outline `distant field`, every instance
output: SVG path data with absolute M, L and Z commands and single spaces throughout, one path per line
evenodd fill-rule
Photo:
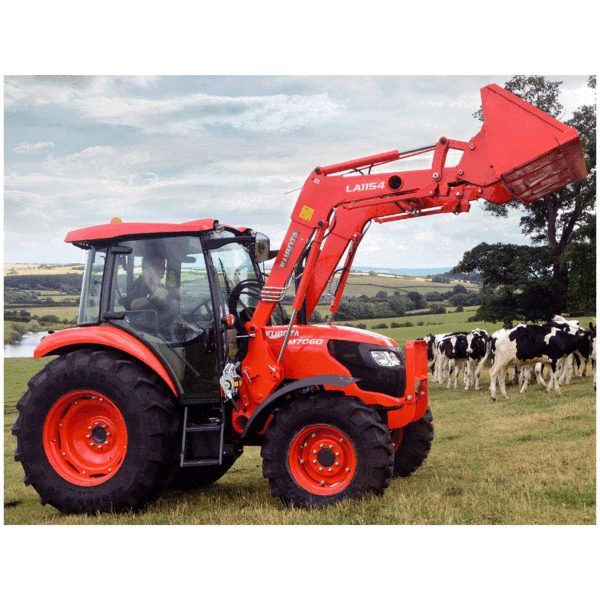
M 69 266 L 57 265 L 29 264 L 14 263 L 4 263 L 4 276 L 11 275 L 37 275 L 68 274 L 82 272 L 83 264 L 79 265 L 67 265 Z
M 442 293 L 450 291 L 458 284 L 462 285 L 466 288 L 468 292 L 479 292 L 479 286 L 457 279 L 448 284 L 442 283 L 435 283 L 423 277 L 378 275 L 365 275 L 351 274 L 348 279 L 344 293 L 344 297 L 359 296 L 363 295 L 374 296 L 380 291 L 384 291 L 393 296 L 394 291 L 398 291 L 405 294 L 411 291 L 415 291 L 424 295 L 430 292 L 437 292 Z M 335 290 L 335 284 L 332 289 Z
M 46 307 L 42 305 L 28 307 L 26 310 L 32 315 L 40 317 L 48 315 L 55 315 L 61 320 L 65 319 L 65 318 L 70 320 L 78 316 L 78 306 L 62 306 Z M 17 307 L 6 306 L 6 309 L 14 309 Z
M 376 332 L 389 337 L 402 344 L 408 341 L 422 338 L 429 334 L 449 333 L 463 331 L 470 331 L 476 328 L 484 329 L 490 334 L 502 328 L 502 322 L 495 323 L 483 321 L 468 321 L 475 313 L 478 307 L 465 307 L 464 312 L 447 312 L 446 314 L 426 315 L 417 316 L 408 314 L 404 316 L 384 319 L 364 319 L 356 321 L 348 321 L 349 324 L 355 326 L 359 323 L 365 324 L 368 330 L 373 330 L 373 326 L 383 323 L 388 325 L 388 329 L 375 329 Z M 583 327 L 588 328 L 590 322 L 596 324 L 596 317 L 581 317 L 580 320 Z M 408 327 L 390 328 L 392 321 L 400 324 L 411 322 L 415 326 Z M 333 324 L 340 325 L 340 321 Z M 325 309 L 322 314 L 327 314 Z

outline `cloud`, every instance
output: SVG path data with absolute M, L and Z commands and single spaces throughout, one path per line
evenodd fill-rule
M 41 142 L 30 144 L 23 142 L 15 147 L 12 151 L 19 153 L 29 153 L 36 152 L 44 148 L 54 147 L 54 142 Z
M 136 128 L 146 133 L 167 133 L 181 135 L 188 135 L 202 132 L 211 127 L 229 127 L 240 130 L 270 132 L 287 132 L 324 123 L 341 114 L 344 104 L 332 98 L 328 92 L 303 94 L 246 95 L 242 96 L 189 93 L 180 95 L 166 94 L 159 98 L 142 97 L 135 92 L 140 89 L 144 94 L 160 80 L 156 77 L 110 77 L 106 76 L 90 77 L 45 76 L 41 77 L 7 78 L 5 85 L 5 107 L 35 105 L 48 105 L 67 106 L 78 112 L 81 117 L 99 123 Z
M 270 132 L 275 131 L 285 132 L 327 121 L 340 114 L 344 106 L 330 98 L 328 93 L 305 96 L 280 94 L 271 96 L 217 96 L 205 94 L 193 94 L 171 99 L 152 100 L 137 98 L 119 98 L 102 96 L 77 99 L 75 104 L 84 117 L 113 125 L 125 125 L 138 128 L 147 133 L 166 133 L 186 135 L 205 130 L 210 127 L 227 126 L 241 130 Z
M 178 222 L 211 217 L 232 225 L 246 225 L 270 235 L 274 247 L 282 243 L 299 190 L 313 168 L 398 148 L 403 150 L 433 143 L 442 135 L 467 142 L 482 126 L 471 114 L 479 105 L 479 87 L 491 82 L 504 83 L 499 77 L 189 77 L 59 76 L 5 77 L 5 146 L 15 151 L 5 152 L 5 257 L 6 261 L 72 260 L 69 247 L 63 241 L 66 231 L 109 221 L 117 215 L 125 221 Z M 445 215 L 373 226 L 361 246 L 355 264 L 386 267 L 452 267 L 466 251 L 482 241 L 527 243 L 520 230 L 519 214 L 501 220 L 483 214 L 481 202 L 474 204 L 469 215 Z M 431 169 L 432 152 L 374 169 L 378 172 Z M 589 93 L 579 77 L 568 82 L 573 104 L 580 105 L 583 93 Z M 448 157 L 447 166 L 456 163 L 460 153 Z M 40 246 L 19 242 L 36 238 Z

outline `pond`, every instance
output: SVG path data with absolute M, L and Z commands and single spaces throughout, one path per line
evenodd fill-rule
M 48 331 L 41 331 L 43 332 L 28 333 L 24 335 L 20 341 L 14 344 L 4 344 L 4 358 L 32 358 L 35 349 L 43 337 L 48 336 Z

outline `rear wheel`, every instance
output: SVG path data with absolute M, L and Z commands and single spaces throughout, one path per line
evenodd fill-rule
M 393 464 L 393 449 L 388 430 L 382 424 L 377 414 L 357 398 L 321 393 L 306 399 L 300 400 L 280 410 L 267 430 L 261 452 L 263 459 L 263 475 L 268 479 L 273 496 L 280 498 L 286 505 L 302 507 L 324 506 L 334 504 L 346 498 L 360 498 L 369 493 L 381 496 L 391 481 Z
M 155 374 L 122 354 L 103 350 L 79 350 L 58 358 L 51 362 L 29 382 L 29 389 L 17 404 L 19 416 L 12 432 L 18 439 L 15 459 L 21 462 L 25 473 L 25 483 L 34 487 L 40 496 L 42 504 L 48 503 L 64 513 L 90 513 L 111 511 L 138 510 L 160 493 L 174 471 L 178 448 L 177 439 L 179 412 L 173 405 L 168 390 Z
M 431 448 L 434 435 L 433 417 L 430 408 L 427 408 L 425 414 L 418 420 L 407 425 L 400 431 L 401 441 L 395 452 L 394 459 L 394 476 L 407 477 L 417 470 L 428 456 Z

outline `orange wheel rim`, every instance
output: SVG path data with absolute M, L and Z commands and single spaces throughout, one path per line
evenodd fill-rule
M 59 475 L 69 482 L 82 486 L 95 486 L 103 483 L 115 475 L 123 463 L 127 450 L 127 429 L 121 412 L 107 397 L 92 391 L 81 390 L 70 393 L 60 398 L 51 409 L 44 424 L 43 437 L 44 448 L 50 464 Z
M 315 495 L 330 495 L 340 492 L 348 486 L 355 474 L 357 461 L 354 446 L 347 436 L 339 430 L 329 425 L 320 424 L 310 426 L 300 431 L 293 440 L 289 452 L 289 467 L 294 478 L 301 487 Z

